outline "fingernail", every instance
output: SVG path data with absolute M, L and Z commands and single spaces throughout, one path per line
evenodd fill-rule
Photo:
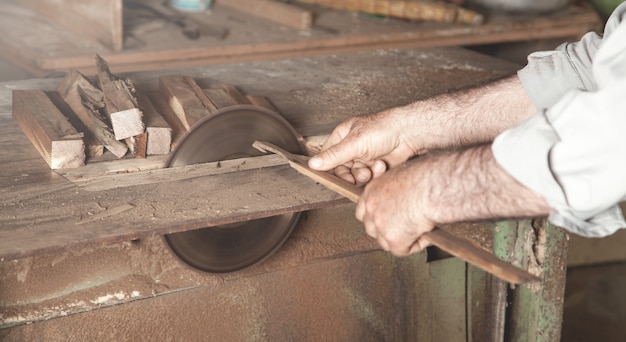
M 315 157 L 314 157 L 309 160 L 309 165 L 314 168 L 318 168 L 322 166 L 322 162 L 321 158 Z
M 375 163 L 374 167 L 375 171 L 380 172 L 381 172 L 385 171 L 386 167 L 386 164 L 383 162 L 379 161 Z
M 362 182 L 364 182 L 368 180 L 368 176 L 364 174 L 358 174 L 357 177 L 358 180 Z

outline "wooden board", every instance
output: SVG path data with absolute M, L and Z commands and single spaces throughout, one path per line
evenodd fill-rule
M 28 7 L 34 10 L 40 15 L 46 18 L 52 22 L 72 31 L 89 39 L 92 39 L 115 51 L 120 51 L 123 47 L 122 6 L 123 0 L 66 0 L 62 1 L 52 0 L 19 0 L 20 4 Z
M 123 186 L 102 190 L 86 189 L 63 177 L 65 170 L 51 171 L 11 116 L 12 89 L 54 90 L 61 79 L 46 79 L 15 82 L 0 86 L 0 159 L 3 166 L 0 171 L 0 257 L 6 260 L 87 246 L 99 245 L 263 217 L 290 212 L 347 205 L 347 200 L 303 177 L 286 165 L 215 175 L 202 175 L 198 177 L 182 177 L 189 173 L 189 169 L 174 170 L 176 177 L 163 177 L 151 182 L 147 172 L 136 182 L 130 181 Z M 257 94 L 268 98 L 298 131 L 328 133 L 333 123 L 352 116 L 377 111 L 431 95 L 480 83 L 512 73 L 517 69 L 514 65 L 461 49 L 440 48 L 351 54 L 344 56 L 326 56 L 309 59 L 258 62 L 207 67 L 184 70 L 191 75 L 210 75 L 211 79 L 196 77 L 199 86 L 204 88 L 211 84 L 237 84 L 244 94 Z M 131 158 L 113 161 L 129 163 L 123 168 L 99 172 L 124 179 L 134 171 L 128 165 L 138 168 L 159 167 L 159 159 L 140 160 Z M 159 72 L 134 75 L 138 90 L 156 91 L 158 85 Z
M 56 107 L 43 91 L 18 90 L 13 92 L 13 116 L 33 145 L 52 169 L 80 167 L 85 164 L 85 145 L 83 141 L 83 134 L 79 133 L 76 129 Z
M 201 100 L 196 94 L 193 87 L 188 83 L 192 82 L 195 85 L 193 78 L 176 75 L 168 75 L 159 77 L 159 90 L 161 94 L 166 100 L 172 110 L 186 129 L 189 130 L 192 125 L 204 117 L 211 113 L 205 106 Z
M 139 107 L 143 113 L 143 117 L 147 134 L 146 147 L 146 155 L 162 155 L 167 154 L 170 152 L 172 141 L 172 130 L 160 113 L 154 106 L 148 95 L 144 93 L 140 93 L 137 97 Z
M 355 52 L 381 49 L 483 44 L 555 38 L 574 39 L 590 30 L 598 28 L 602 25 L 597 14 L 589 4 L 573 4 L 562 10 L 546 15 L 535 16 L 490 14 L 484 25 L 470 26 L 425 22 L 410 22 L 398 20 L 384 20 L 374 17 L 312 7 L 316 17 L 314 29 L 303 33 L 296 30 L 281 30 L 271 23 L 238 12 L 217 3 L 211 10 L 211 15 L 189 15 L 216 27 L 227 29 L 229 33 L 226 39 L 220 40 L 207 35 L 196 40 L 185 39 L 179 26 L 164 24 L 158 29 L 136 35 L 143 45 L 116 52 L 80 38 L 71 32 L 59 30 L 40 20 L 31 12 L 18 8 L 10 2 L 0 2 L 0 28 L 4 33 L 0 38 L 0 44 L 8 48 L 0 50 L 0 56 L 39 76 L 44 76 L 50 73 L 77 68 L 87 74 L 94 74 L 93 52 L 101 54 L 117 72 L 166 69 L 224 63 Z
M 311 28 L 313 20 L 313 14 L 312 12 L 293 5 L 272 0 L 230 0 L 226 1 L 222 1 L 221 5 L 234 9 L 237 11 L 253 16 L 269 20 L 275 23 L 297 29 L 307 29 Z

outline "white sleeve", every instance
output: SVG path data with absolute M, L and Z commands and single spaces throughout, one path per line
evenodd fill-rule
M 533 65 L 536 78 L 531 77 L 533 69 L 525 68 L 525 77 L 520 77 L 539 109 L 539 113 L 525 122 L 499 135 L 494 142 L 492 148 L 497 161 L 515 178 L 529 188 L 544 196 L 553 210 L 549 218 L 551 222 L 578 234 L 588 236 L 606 236 L 626 226 L 622 213 L 616 203 L 625 199 L 626 192 L 626 22 L 620 22 L 626 11 L 626 2 L 616 10 L 618 20 L 609 21 L 604 39 L 594 41 L 593 45 L 586 45 L 587 58 L 573 58 L 571 53 L 566 53 L 566 63 L 558 57 L 559 63 L 541 63 Z M 552 78 L 568 84 L 554 89 Z M 592 67 L 584 70 L 582 66 L 592 62 Z

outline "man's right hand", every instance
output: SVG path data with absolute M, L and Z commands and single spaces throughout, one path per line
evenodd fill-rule
M 401 106 L 377 114 L 355 117 L 348 120 L 337 126 L 329 137 L 323 147 L 322 152 L 310 159 L 309 166 L 314 169 L 325 171 L 334 170 L 336 175 L 350 182 L 361 185 L 383 174 L 387 168 L 400 164 L 421 151 L 415 148 L 410 141 L 408 133 L 411 129 L 413 120 L 407 110 Z

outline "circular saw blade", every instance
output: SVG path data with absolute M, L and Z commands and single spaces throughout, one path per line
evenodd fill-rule
M 249 105 L 238 105 L 225 108 L 196 123 L 183 138 L 171 154 L 167 162 L 167 167 L 172 167 L 261 155 L 259 151 L 251 146 L 255 140 L 268 141 L 294 153 L 303 153 L 304 149 L 294 128 L 279 114 L 261 107 Z M 283 244 L 299 220 L 301 213 L 291 213 L 272 217 L 165 235 L 165 240 L 175 255 L 185 263 L 199 270 L 214 273 L 233 272 L 253 265 L 267 258 Z M 207 196 L 220 196 L 220 194 L 207 194 Z

